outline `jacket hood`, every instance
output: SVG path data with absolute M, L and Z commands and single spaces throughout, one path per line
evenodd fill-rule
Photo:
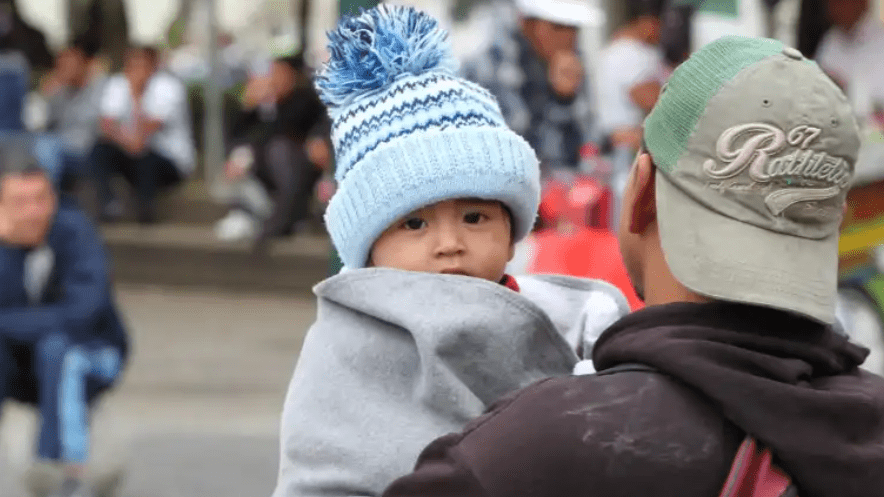
M 884 379 L 859 368 L 869 351 L 852 343 L 829 327 L 795 315 L 767 308 L 726 303 L 698 304 L 680 303 L 647 308 L 622 319 L 600 337 L 593 352 L 594 362 L 599 370 L 625 363 L 647 364 L 693 387 L 713 401 L 729 421 L 767 446 L 798 485 L 800 495 L 812 497 L 868 495 L 870 490 L 884 487 Z

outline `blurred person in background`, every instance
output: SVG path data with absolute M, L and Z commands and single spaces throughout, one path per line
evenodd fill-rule
M 877 127 L 884 128 L 884 64 L 881 63 L 884 56 L 884 22 L 876 16 L 870 0 L 826 0 L 826 11 L 833 25 L 821 41 L 816 57 L 819 64 L 842 88 L 851 100 L 858 116 L 871 121 L 862 124 L 873 124 L 877 121 Z
M 106 78 L 98 71 L 95 57 L 98 49 L 97 45 L 86 39 L 81 38 L 75 40 L 58 54 L 54 69 L 44 81 L 41 90 L 49 102 L 49 116 L 47 129 L 61 141 L 62 151 L 62 170 L 60 177 L 63 190 L 68 190 L 77 179 L 91 177 L 91 166 L 89 156 L 95 144 L 98 131 L 99 107 Z
M 665 65 L 660 43 L 663 13 L 665 0 L 626 0 L 627 17 L 626 24 L 614 33 L 611 42 L 602 50 L 599 61 L 597 81 L 598 89 L 598 121 L 600 130 L 613 147 L 626 147 L 633 151 L 637 151 L 641 143 L 642 123 L 655 104 L 659 95 Z
M 325 108 L 312 85 L 310 72 L 301 53 L 278 58 L 272 62 L 268 74 L 254 77 L 249 81 L 243 97 L 243 110 L 233 128 L 233 145 L 226 168 L 227 179 L 231 181 L 255 180 L 270 198 L 270 209 L 257 208 L 246 198 L 239 200 L 227 217 L 219 223 L 218 231 L 222 238 L 230 239 L 257 233 L 256 250 L 263 250 L 273 238 L 292 234 L 298 230 L 298 225 L 309 217 L 313 190 L 324 171 L 331 167 L 332 155 L 329 142 L 330 123 Z M 263 224 L 259 230 L 253 227 L 258 223 Z
M 603 137 L 604 149 L 611 154 L 611 171 L 608 182 L 614 197 L 612 216 L 614 223 L 618 220 L 631 163 L 641 143 L 642 123 L 657 101 L 666 69 L 663 50 L 660 45 L 665 0 L 627 0 L 625 4 L 626 10 L 626 24 L 614 33 L 611 42 L 601 51 L 597 79 L 599 128 Z
M 22 18 L 18 10 L 15 0 L 0 0 L 0 29 L 9 46 L 21 52 L 33 72 L 39 75 L 52 68 L 54 59 L 42 32 L 31 25 Z
M 30 85 L 30 68 L 25 55 L 15 42 L 15 17 L 11 4 L 4 2 L 0 2 L 0 138 L 24 131 L 23 111 Z
M 596 13 L 582 0 L 515 0 L 520 19 L 517 26 L 510 27 L 495 40 L 487 51 L 465 65 L 464 75 L 488 89 L 498 100 L 508 125 L 527 140 L 537 152 L 542 164 L 548 168 L 575 168 L 579 165 L 581 147 L 592 140 L 593 115 L 585 69 L 578 52 L 578 29 L 592 21 Z
M 100 105 L 100 137 L 93 151 L 92 159 L 97 186 L 101 220 L 116 221 L 123 215 L 122 204 L 115 198 L 111 186 L 112 177 L 122 175 L 135 190 L 137 201 L 137 221 L 143 224 L 156 222 L 156 198 L 160 190 L 170 188 L 181 183 L 195 169 L 195 155 L 186 87 L 177 77 L 158 69 L 158 52 L 152 47 L 133 46 L 127 51 L 123 73 L 111 77 L 104 87 Z
M 20 140 L 12 140 L 0 149 L 0 283 L 0 405 L 7 398 L 38 406 L 41 416 L 38 455 L 44 461 L 62 465 L 66 478 L 57 496 L 83 497 L 89 494 L 81 479 L 89 457 L 89 409 L 98 397 L 115 383 L 125 363 L 128 347 L 126 333 L 114 304 L 106 256 L 98 235 L 84 215 L 73 205 L 57 197 L 50 179 Z

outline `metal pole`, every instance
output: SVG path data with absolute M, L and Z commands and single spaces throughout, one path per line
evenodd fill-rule
M 219 31 L 216 7 L 216 0 L 204 0 L 208 19 L 208 51 L 211 68 L 210 75 L 205 83 L 204 90 L 204 179 L 206 184 L 213 192 L 217 191 L 218 184 L 223 170 L 224 158 L 223 127 L 223 89 L 221 85 L 223 76 L 218 43 Z

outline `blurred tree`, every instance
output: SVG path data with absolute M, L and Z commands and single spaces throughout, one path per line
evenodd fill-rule
M 489 0 L 454 0 L 452 7 L 452 17 L 458 21 L 463 21 L 467 19 L 475 6 L 482 4 L 489 3 Z
M 124 0 L 68 0 L 68 31 L 72 38 L 83 36 L 89 39 L 99 47 L 99 54 L 108 58 L 112 70 L 117 71 L 122 68 L 123 57 L 129 42 L 129 27 Z
M 378 0 L 340 0 L 339 7 L 339 15 L 348 15 L 357 14 L 360 8 L 365 9 L 370 9 L 380 3 Z
M 194 0 L 179 0 L 179 7 L 167 32 L 167 41 L 170 49 L 174 49 L 179 47 L 186 42 L 187 30 L 191 20 L 195 4 Z

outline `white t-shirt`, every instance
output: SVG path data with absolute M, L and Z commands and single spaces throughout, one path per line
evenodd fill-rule
M 597 73 L 597 89 L 600 131 L 604 134 L 608 134 L 619 128 L 641 126 L 646 113 L 631 100 L 630 91 L 636 85 L 648 82 L 662 82 L 664 65 L 662 55 L 658 48 L 634 39 L 621 38 L 614 41 L 601 51 Z
M 150 118 L 162 122 L 162 127 L 151 137 L 150 148 L 156 153 L 172 161 L 181 173 L 186 176 L 192 173 L 195 167 L 195 152 L 192 140 L 190 117 L 186 89 L 183 83 L 173 75 L 163 72 L 157 72 L 150 80 L 142 97 L 141 106 L 143 112 Z M 114 76 L 107 82 L 101 102 L 101 116 L 119 121 L 124 125 L 132 123 L 133 99 L 129 82 L 122 73 Z

